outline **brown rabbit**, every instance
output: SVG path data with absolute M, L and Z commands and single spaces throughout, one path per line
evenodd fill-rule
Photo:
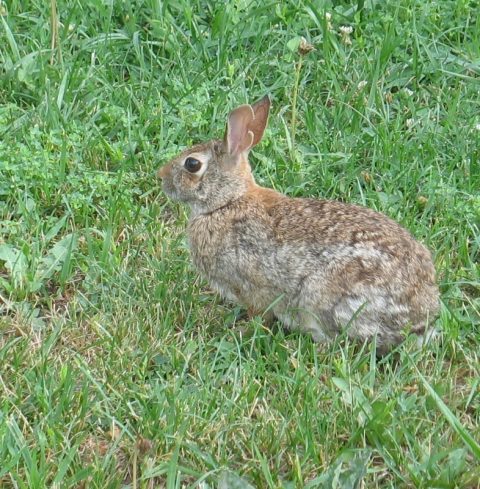
M 249 150 L 261 140 L 268 119 L 270 100 L 265 97 L 253 105 L 242 105 L 230 113 L 224 138 L 197 145 L 182 153 L 157 172 L 163 180 L 163 189 L 171 198 L 187 203 L 191 209 L 188 232 L 190 250 L 194 264 L 201 273 L 222 296 L 245 306 L 253 313 L 271 313 L 288 327 L 310 333 L 315 341 L 325 341 L 345 328 L 349 337 L 365 340 L 377 335 L 378 350 L 383 353 L 403 339 L 403 330 L 421 334 L 439 311 L 439 292 L 435 280 L 435 271 L 429 251 L 396 222 L 368 208 L 334 201 L 287 197 L 271 189 L 260 187 L 255 183 L 248 159 Z

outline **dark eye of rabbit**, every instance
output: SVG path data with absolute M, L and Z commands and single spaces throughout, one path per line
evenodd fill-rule
M 198 160 L 194 158 L 190 157 L 188 157 L 185 161 L 184 165 L 185 169 L 191 173 L 195 173 L 199 171 L 202 165 L 202 163 Z

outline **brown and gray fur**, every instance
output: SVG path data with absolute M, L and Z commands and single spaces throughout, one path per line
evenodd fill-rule
M 266 97 L 252 105 L 242 105 L 230 113 L 224 138 L 195 146 L 185 151 L 159 170 L 166 194 L 189 205 L 192 210 L 187 230 L 191 255 L 196 268 L 222 296 L 246 306 L 251 313 L 269 312 L 290 328 L 310 333 L 315 341 L 326 341 L 345 328 L 348 336 L 364 341 L 376 335 L 379 351 L 386 351 L 401 341 L 407 330 L 421 335 L 439 311 L 439 294 L 435 279 L 435 271 L 429 251 L 396 222 L 368 208 L 334 201 L 287 197 L 271 189 L 260 187 L 255 183 L 248 160 L 248 151 L 260 141 L 267 123 L 270 101 Z M 200 169 L 190 172 L 185 165 L 189 156 Z

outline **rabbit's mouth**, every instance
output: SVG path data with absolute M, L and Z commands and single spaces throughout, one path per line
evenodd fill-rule
M 165 194 L 170 198 L 174 200 L 179 200 L 178 193 L 172 182 L 165 180 L 162 183 L 162 189 Z

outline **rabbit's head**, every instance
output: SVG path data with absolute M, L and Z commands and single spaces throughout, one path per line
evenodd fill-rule
M 242 105 L 233 110 L 228 117 L 226 129 L 223 140 L 214 140 L 194 146 L 184 151 L 159 170 L 158 175 L 163 181 L 163 188 L 166 194 L 173 199 L 187 203 L 192 209 L 195 214 L 211 212 L 238 198 L 246 192 L 254 183 L 248 159 L 249 150 L 261 140 L 267 123 L 270 105 L 270 99 L 266 96 L 259 101 L 252 105 Z

